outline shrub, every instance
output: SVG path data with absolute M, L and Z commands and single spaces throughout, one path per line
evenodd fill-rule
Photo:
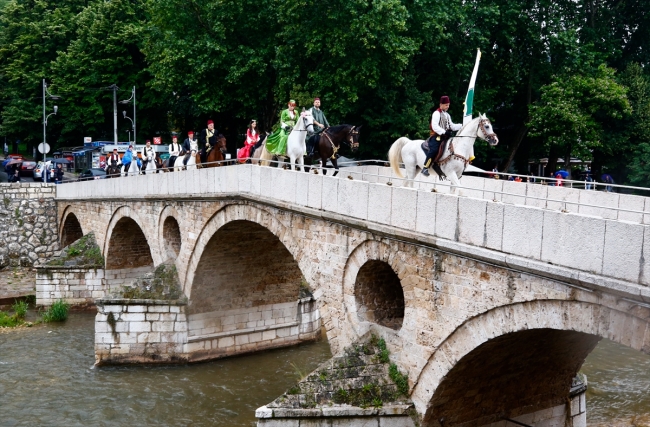
M 57 322 L 64 321 L 68 318 L 69 304 L 62 300 L 58 300 L 51 305 L 42 315 L 43 322 Z
M 28 308 L 28 304 L 26 301 L 22 300 L 20 301 L 16 301 L 12 306 L 13 311 L 14 309 L 15 315 L 18 319 L 24 319 Z

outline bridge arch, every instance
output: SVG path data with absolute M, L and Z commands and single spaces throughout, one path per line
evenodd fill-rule
M 480 425 L 502 420 L 503 414 L 512 417 L 561 404 L 567 401 L 572 379 L 577 373 L 586 357 L 603 337 L 645 352 L 650 352 L 650 336 L 646 335 L 648 321 L 595 303 L 559 300 L 538 300 L 498 307 L 469 319 L 448 336 L 432 355 L 417 379 L 411 396 L 419 413 L 424 415 L 423 426 L 440 426 L 439 420 L 444 419 L 444 427 L 475 421 Z
M 182 236 L 179 221 L 181 217 L 175 208 L 170 205 L 166 205 L 161 212 L 158 225 L 158 241 L 160 245 L 158 249 L 163 259 L 176 259 L 180 252 L 182 245 Z
M 423 279 L 412 264 L 403 262 L 405 258 L 412 258 L 402 244 L 393 241 L 367 240 L 356 246 L 348 258 L 343 275 L 343 294 L 350 327 L 347 332 L 351 334 L 348 338 L 351 343 L 364 334 L 374 325 L 382 326 L 386 332 L 393 336 L 408 322 L 413 322 L 417 316 L 412 306 L 413 292 L 413 285 Z
M 202 229 L 190 257 L 184 283 L 184 290 L 188 299 L 192 299 L 192 293 L 197 277 L 197 269 L 207 247 L 218 232 L 229 223 L 237 223 L 221 230 L 228 234 L 241 232 L 248 234 L 250 230 L 257 233 L 262 229 L 266 231 L 264 239 L 269 245 L 272 240 L 271 236 L 276 239 L 288 253 L 296 264 L 301 272 L 307 267 L 299 246 L 285 226 L 270 213 L 257 207 L 246 204 L 232 204 L 226 206 L 215 213 Z M 255 240 L 250 240 L 250 244 L 255 244 Z M 248 226 L 243 223 L 248 222 Z
M 64 211 L 60 224 L 59 237 L 59 241 L 61 242 L 60 247 L 63 248 L 67 246 L 82 237 L 84 234 L 81 224 L 76 214 L 72 211 L 71 206 L 67 206 Z
M 151 243 L 151 236 L 156 236 L 154 229 L 141 220 L 135 209 L 128 206 L 121 206 L 116 209 L 113 214 L 106 230 L 103 252 L 106 260 L 106 270 L 114 270 L 146 268 L 162 263 L 159 253 Z

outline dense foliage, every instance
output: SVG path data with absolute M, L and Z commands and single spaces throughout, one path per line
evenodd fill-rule
M 345 0 L 277 2 L 270 0 L 65 0 L 0 0 L 0 135 L 34 144 L 42 141 L 42 79 L 46 79 L 51 92 L 64 97 L 58 102 L 59 114 L 48 121 L 48 140 L 55 146 L 79 146 L 82 136 L 111 141 L 113 133 L 113 92 L 105 89 L 113 83 L 120 87 L 117 100 L 129 98 L 132 86 L 137 87 L 138 143 L 159 134 L 168 143 L 170 131 L 199 130 L 210 117 L 227 137 L 230 152 L 242 144 L 246 123 L 256 117 L 263 130 L 271 130 L 290 96 L 298 100 L 299 106 L 310 107 L 313 96 L 319 96 L 330 122 L 362 124 L 361 156 L 384 159 L 389 146 L 398 136 L 423 137 L 428 134 L 428 120 L 441 94 L 452 97 L 451 115 L 456 122 L 461 120 L 462 106 L 477 47 L 484 52 L 476 86 L 475 111 L 488 113 L 502 142 L 493 150 L 477 142 L 477 165 L 526 172 L 529 160 L 548 156 L 553 169 L 558 158 L 578 157 L 592 160 L 596 175 L 607 170 L 617 181 L 650 185 L 650 71 L 650 18 L 644 0 L 446 0 Z M 132 105 L 118 107 L 119 140 L 126 140 L 131 123 L 122 118 L 122 109 L 131 115 Z M 55 101 L 47 100 L 49 113 Z

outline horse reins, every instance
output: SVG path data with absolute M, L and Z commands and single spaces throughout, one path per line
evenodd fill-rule
M 455 153 L 453 146 L 453 141 L 449 141 L 449 147 L 450 155 L 444 159 L 438 162 L 439 165 L 443 165 L 449 162 L 452 158 L 458 160 L 463 161 L 465 169 L 469 163 L 469 159 L 468 159 L 461 155 Z M 484 126 L 487 119 L 483 119 L 479 121 L 478 126 L 481 130 L 485 136 L 485 138 L 496 137 L 496 135 L 494 132 L 489 134 L 486 131 Z M 461 137 L 470 138 L 476 138 L 469 136 L 458 136 L 457 138 L 463 138 Z

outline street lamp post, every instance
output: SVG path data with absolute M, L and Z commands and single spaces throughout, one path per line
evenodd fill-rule
M 134 144 L 137 144 L 136 131 L 136 88 L 134 85 L 132 89 L 132 94 L 130 98 L 127 100 L 123 100 L 119 101 L 119 103 L 125 105 L 125 104 L 129 104 L 132 99 L 133 101 L 133 118 L 132 122 L 133 134 Z M 123 111 L 123 114 L 125 118 L 127 118 L 126 113 L 127 112 Z
M 56 105 L 53 108 L 54 112 L 46 116 L 46 106 L 45 101 L 47 97 L 54 100 L 58 100 L 61 98 L 56 95 L 52 95 L 47 89 L 47 84 L 44 78 L 42 82 L 42 86 L 43 114 L 43 167 L 45 171 L 43 176 L 45 176 L 44 181 L 47 182 L 47 169 L 45 166 L 45 162 L 47 151 L 45 150 L 46 146 L 46 133 L 47 119 L 52 115 L 57 114 L 58 108 Z
M 126 115 L 126 111 L 123 111 L 123 117 L 130 120 L 132 124 L 132 128 L 134 132 L 134 144 L 136 144 L 135 139 L 135 126 L 134 122 L 131 118 Z M 129 142 L 131 142 L 130 139 L 130 130 L 129 133 Z

